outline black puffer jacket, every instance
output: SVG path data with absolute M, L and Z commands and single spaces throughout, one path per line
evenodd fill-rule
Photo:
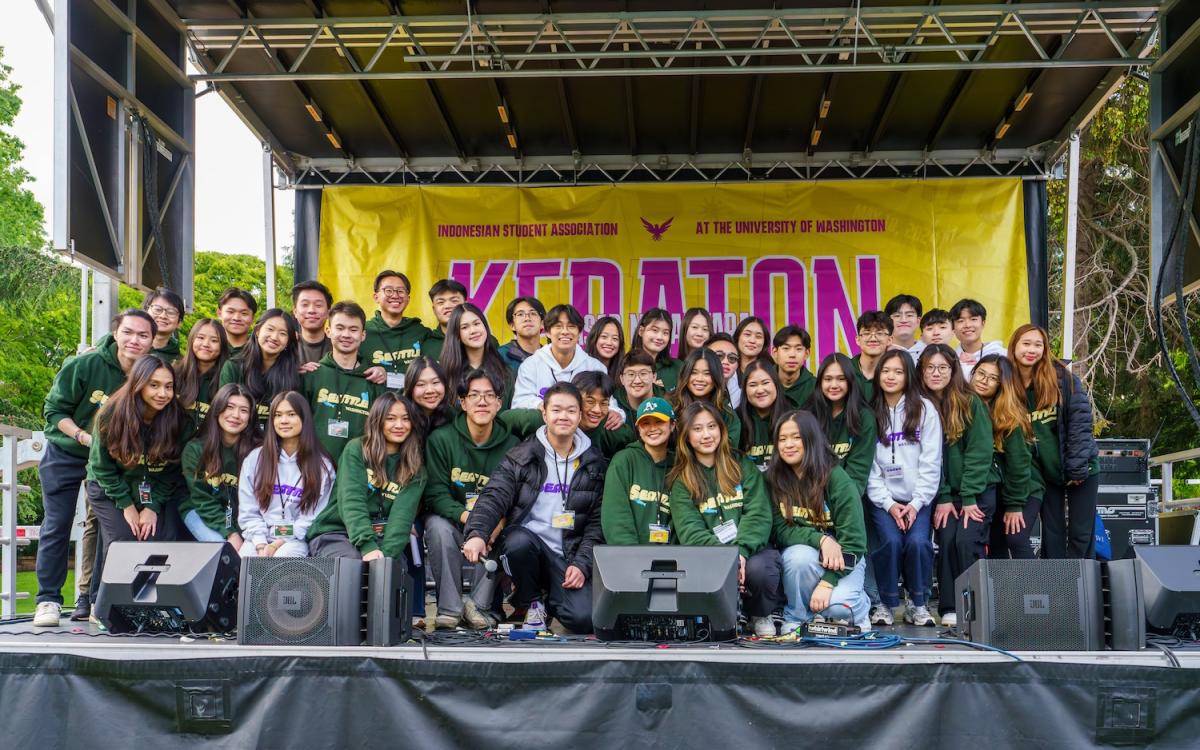
M 535 435 L 510 450 L 491 474 L 487 485 L 483 488 L 467 521 L 464 531 L 465 539 L 480 537 L 486 540 L 502 519 L 507 519 L 507 526 L 518 526 L 530 512 L 547 477 L 544 446 Z M 580 463 L 571 480 L 566 507 L 575 512 L 575 529 L 563 531 L 563 551 L 567 564 L 576 566 L 590 579 L 593 547 L 603 541 L 600 512 L 607 461 L 593 443 L 579 458 Z
M 1056 365 L 1060 394 L 1060 406 L 1057 412 L 1057 426 L 1061 464 L 1065 481 L 1086 480 L 1089 474 L 1091 460 L 1098 457 L 1098 448 L 1093 435 L 1093 415 L 1090 400 L 1079 378 L 1064 367 Z

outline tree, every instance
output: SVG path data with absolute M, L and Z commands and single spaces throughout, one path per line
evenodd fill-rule
M 21 100 L 18 94 L 20 87 L 10 80 L 12 68 L 2 63 L 4 50 L 0 46 L 0 247 L 41 248 L 44 244 L 44 219 L 43 210 L 31 191 L 25 187 L 33 178 L 19 165 L 25 146 L 17 137 L 6 131 L 13 123 L 21 108 Z

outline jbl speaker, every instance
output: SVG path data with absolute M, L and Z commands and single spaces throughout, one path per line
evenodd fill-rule
M 109 547 L 94 608 L 94 615 L 113 633 L 134 632 L 156 632 L 231 631 L 237 622 L 238 588 L 238 554 L 229 544 L 222 542 L 207 543 L 189 542 L 114 542 Z
M 1129 633 L 1122 646 L 1114 641 L 1114 648 L 1130 649 L 1143 647 L 1146 629 L 1192 639 L 1200 632 L 1200 547 L 1185 545 L 1136 546 L 1133 559 L 1114 561 L 1107 564 L 1107 576 L 1114 627 L 1120 625 Z
M 392 646 L 411 639 L 412 616 L 411 593 L 413 583 L 403 559 L 382 558 L 368 562 L 367 636 L 366 641 L 371 646 Z
M 1079 651 L 1102 650 L 1104 646 L 1104 617 L 1100 564 L 1093 560 L 978 560 L 955 580 L 959 629 L 971 641 L 1010 650 L 1048 650 Z
M 238 644 L 250 645 L 358 646 L 363 640 L 364 565 L 361 560 L 337 558 L 295 558 L 249 557 L 242 560 L 238 617 Z

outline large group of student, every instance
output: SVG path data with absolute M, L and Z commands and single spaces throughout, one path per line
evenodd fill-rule
M 908 623 L 956 625 L 954 579 L 981 558 L 1032 558 L 1031 526 L 1041 519 L 1041 557 L 1092 557 L 1098 467 L 1088 395 L 1066 365 L 1053 357 L 1045 329 L 1022 324 L 1005 344 L 985 339 L 985 306 L 966 298 L 947 310 L 924 310 L 918 297 L 902 294 L 856 320 L 857 357 L 831 353 L 809 372 L 811 336 L 795 324 L 772 333 L 759 317 L 745 317 L 731 334 L 717 331 L 706 309 L 688 309 L 677 331 L 668 311 L 651 308 L 628 333 L 618 317 L 601 317 L 588 330 L 578 309 L 518 296 L 504 310 L 513 338 L 502 346 L 459 282 L 441 279 L 428 291 L 437 326 L 405 315 L 413 291 L 406 274 L 386 269 L 374 279 L 374 316 L 352 301 L 336 302 L 318 281 L 295 285 L 291 313 L 275 307 L 260 313 L 254 296 L 232 287 L 219 299 L 217 318 L 200 318 L 182 338 L 183 300 L 167 288 L 148 293 L 143 308 L 123 311 L 94 349 L 66 361 L 45 401 L 48 447 L 40 468 L 45 514 L 37 560 L 37 626 L 59 625 L 70 529 L 82 481 L 89 507 L 75 620 L 88 620 L 106 548 L 114 541 L 226 541 L 242 556 L 404 558 L 417 581 L 434 581 L 436 628 L 488 629 L 505 619 L 590 633 L 595 545 L 737 545 L 742 606 L 750 632 L 762 637 L 821 617 L 860 626 L 891 625 L 900 606 Z M 423 587 L 417 586 L 414 614 L 425 614 Z M 485 557 L 503 571 L 489 576 Z

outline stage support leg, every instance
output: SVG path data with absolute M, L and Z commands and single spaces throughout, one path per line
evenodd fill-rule
M 267 308 L 276 307 L 276 276 L 275 265 L 276 251 L 275 246 L 273 166 L 273 157 L 271 148 L 269 144 L 264 143 L 262 169 L 263 178 L 264 256 L 266 275 Z
M 1066 219 L 1066 236 L 1064 266 L 1063 333 L 1062 354 L 1063 359 L 1071 360 L 1073 356 L 1077 236 L 1079 185 L 1080 136 L 1077 131 L 1070 136 L 1068 175 L 1068 193 Z

